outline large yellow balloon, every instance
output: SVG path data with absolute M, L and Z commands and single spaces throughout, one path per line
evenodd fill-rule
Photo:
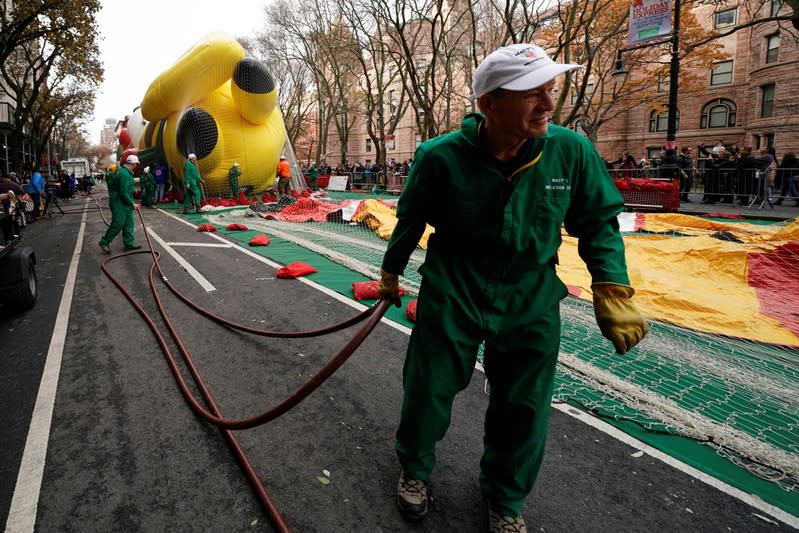
M 149 122 L 136 143 L 143 148 L 157 147 L 162 151 L 168 165 L 179 178 L 183 179 L 183 166 L 190 152 L 197 155 L 199 168 L 209 194 L 224 196 L 228 190 L 228 171 L 235 161 L 240 164 L 240 186 L 252 185 L 255 191 L 263 191 L 273 184 L 277 165 L 286 140 L 286 129 L 277 103 L 277 92 L 274 79 L 262 62 L 246 57 L 243 49 L 236 40 L 226 34 L 214 33 L 205 37 L 178 59 L 175 64 L 156 78 L 150 85 L 141 104 L 142 115 Z

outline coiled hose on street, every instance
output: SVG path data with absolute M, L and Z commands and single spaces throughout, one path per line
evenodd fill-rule
M 335 372 L 354 352 L 377 325 L 387 310 L 391 302 L 382 299 L 365 311 L 338 324 L 317 330 L 291 333 L 261 330 L 223 318 L 196 304 L 175 288 L 161 268 L 158 252 L 154 251 L 140 208 L 138 213 L 147 243 L 147 249 L 122 252 L 103 260 L 102 269 L 146 322 L 161 348 L 181 392 L 193 411 L 206 421 L 219 427 L 235 454 L 258 498 L 266 510 L 275 528 L 282 532 L 291 531 L 266 490 L 260 478 L 244 452 L 233 431 L 255 427 L 277 418 L 305 399 Z M 259 336 L 281 338 L 304 338 L 320 336 L 341 330 L 366 320 L 350 341 L 320 370 L 307 382 L 279 404 L 250 418 L 232 420 L 224 417 L 165 310 L 157 287 L 156 272 L 161 280 L 177 298 L 202 315 L 229 328 Z M 153 319 L 109 269 L 109 264 L 116 260 L 135 254 L 150 254 L 153 260 L 149 270 L 150 287 L 158 310 L 205 402 L 206 408 L 196 399 L 183 376 L 164 336 Z

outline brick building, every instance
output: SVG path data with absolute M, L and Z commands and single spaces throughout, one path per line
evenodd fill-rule
M 799 151 L 799 86 L 793 78 L 799 65 L 799 49 L 794 38 L 781 30 L 777 22 L 770 22 L 743 29 L 721 39 L 729 59 L 715 64 L 711 71 L 699 74 L 705 78 L 706 87 L 698 94 L 679 94 L 677 139 L 678 147 L 689 146 L 698 148 L 704 145 L 708 150 L 720 140 L 728 146 L 734 143 L 740 147 L 746 145 L 756 148 L 774 146 L 779 156 L 788 151 Z M 603 125 L 598 137 L 597 148 L 603 155 L 613 158 L 626 149 L 638 157 L 656 158 L 665 141 L 667 121 L 666 113 L 659 114 L 642 105 Z M 694 13 L 711 29 L 721 30 L 745 22 L 746 10 L 741 6 L 715 8 L 707 5 L 695 8 Z M 781 8 L 779 2 L 766 2 L 761 11 Z M 759 12 L 758 17 L 767 17 L 771 13 Z
M 117 139 L 117 134 L 116 130 L 119 122 L 116 118 L 106 118 L 100 133 L 100 145 L 112 148 L 114 147 Z
M 711 148 L 720 140 L 726 145 L 774 146 L 779 157 L 787 151 L 799 152 L 799 85 L 793 78 L 799 64 L 799 49 L 794 36 L 776 22 L 768 22 L 740 30 L 720 39 L 729 58 L 716 64 L 710 71 L 697 73 L 706 81 L 704 90 L 691 94 L 679 94 L 677 141 L 678 147 L 686 146 Z M 640 105 L 602 125 L 598 133 L 596 147 L 602 155 L 614 160 L 623 150 L 631 151 L 639 159 L 657 157 L 665 141 L 668 114 L 655 112 L 649 105 Z M 763 18 L 777 13 L 784 14 L 790 10 L 779 0 L 763 2 L 760 12 L 750 14 L 748 9 L 757 4 L 753 0 L 736 5 L 700 5 L 693 10 L 698 19 L 709 30 L 723 31 L 746 22 L 752 17 Z M 387 142 L 386 157 L 401 161 L 411 158 L 421 139 L 411 110 L 405 114 Z M 376 153 L 362 121 L 356 121 L 350 133 L 347 151 L 349 162 L 371 163 L 375 161 Z M 451 115 L 456 117 L 472 110 L 471 104 L 465 97 L 470 91 L 464 89 L 451 99 Z M 338 164 L 338 140 L 333 133 L 328 141 L 329 155 L 327 162 L 333 165 Z M 681 73 L 691 66 L 681 65 Z M 668 95 L 663 91 L 663 104 Z

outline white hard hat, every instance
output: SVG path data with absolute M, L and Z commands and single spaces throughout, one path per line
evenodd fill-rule
M 285 155 L 281 155 L 280 158 L 281 160 L 285 160 L 287 159 Z
M 145 167 L 144 166 L 144 171 L 145 173 L 149 172 L 150 168 L 149 166 Z
M 192 153 L 191 153 L 188 155 L 188 159 L 197 159 L 197 158 L 196 154 Z
M 233 165 L 235 167 L 236 167 L 240 166 L 238 162 L 234 162 Z
M 139 164 L 139 160 L 137 156 L 132 154 L 127 156 L 126 161 L 127 164 Z

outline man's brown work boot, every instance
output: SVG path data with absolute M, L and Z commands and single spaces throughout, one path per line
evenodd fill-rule
M 493 509 L 490 503 L 488 503 L 488 525 L 489 533 L 527 533 L 527 529 L 524 520 L 522 516 L 518 516 L 502 515 Z
M 397 500 L 399 508 L 404 517 L 409 520 L 414 521 L 421 519 L 427 513 L 428 507 L 428 493 L 426 480 L 407 479 L 403 471 L 400 475 L 397 487 Z

